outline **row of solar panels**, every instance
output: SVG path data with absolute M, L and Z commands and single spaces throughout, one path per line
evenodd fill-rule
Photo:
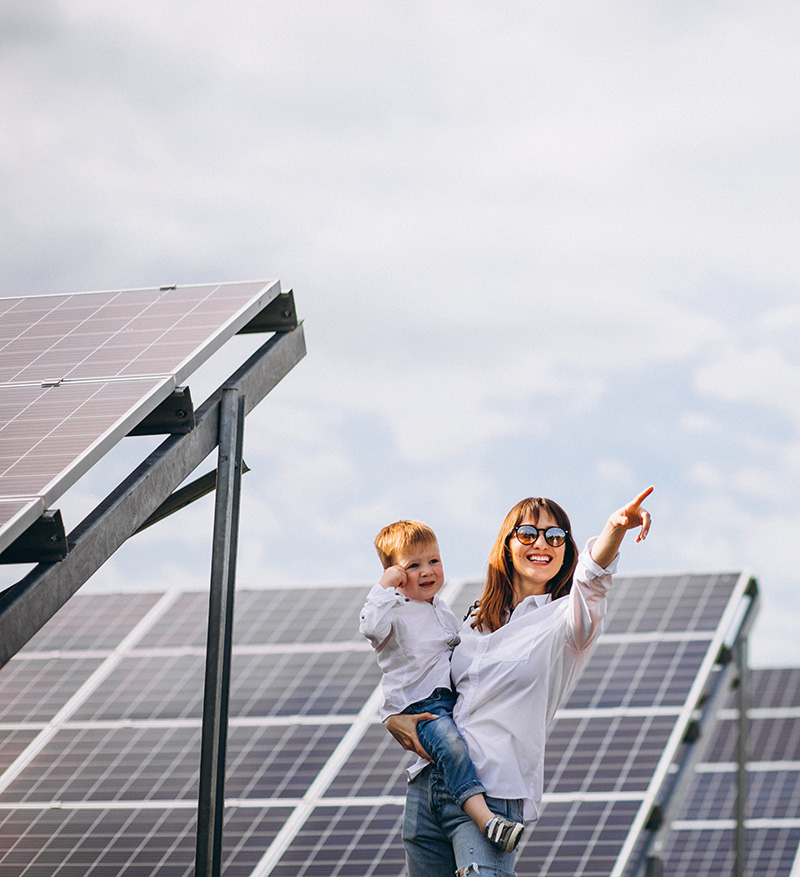
M 193 869 L 207 595 L 199 593 L 78 594 L 0 674 L 0 877 L 192 875 Z M 364 588 L 312 589 L 238 592 L 231 706 L 224 864 L 226 876 L 402 875 L 400 829 L 406 756 L 375 719 L 378 673 L 371 650 L 355 634 Z M 680 762 L 689 746 L 680 742 L 683 723 L 692 719 L 699 682 L 710 683 L 718 669 L 715 658 L 744 583 L 737 575 L 620 578 L 598 651 L 553 727 L 548 745 L 546 807 L 542 820 L 523 842 L 518 869 L 520 875 L 611 875 L 624 858 L 631 877 L 649 834 L 642 821 L 664 790 L 664 763 Z M 796 877 L 800 826 L 800 669 L 752 673 L 747 841 L 749 874 Z M 712 743 L 668 836 L 664 874 L 731 874 L 734 830 L 736 709 L 729 699 L 711 733 Z M 476 586 L 451 584 L 449 596 L 457 610 L 475 599 Z

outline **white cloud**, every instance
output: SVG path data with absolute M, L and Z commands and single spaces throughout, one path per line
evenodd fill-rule
M 679 423 L 682 429 L 689 434 L 700 435 L 718 433 L 721 427 L 714 419 L 707 414 L 699 412 L 692 411 L 690 412 L 685 412 L 681 415 Z
M 748 350 L 729 344 L 697 370 L 695 384 L 699 392 L 722 399 L 729 403 L 741 403 L 771 408 L 794 419 L 795 423 L 800 425 L 800 368 L 789 361 L 777 350 L 761 346 L 755 349 Z M 744 407 L 741 411 L 746 418 L 748 409 Z
M 724 486 L 724 479 L 722 473 L 715 467 L 710 464 L 702 462 L 696 462 L 689 470 L 686 474 L 686 480 L 700 488 L 718 490 Z

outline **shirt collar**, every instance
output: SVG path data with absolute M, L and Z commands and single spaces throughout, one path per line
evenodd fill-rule
M 552 597 L 549 592 L 544 594 L 538 594 L 530 595 L 522 600 L 515 608 L 512 614 L 517 613 L 524 614 L 537 608 L 543 607 L 551 601 Z
M 527 615 L 528 613 L 547 605 L 553 598 L 551 594 L 532 594 L 521 601 L 514 607 L 514 611 L 506 616 L 506 621 L 510 621 L 515 615 Z

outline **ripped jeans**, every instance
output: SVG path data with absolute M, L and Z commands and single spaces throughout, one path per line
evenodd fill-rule
M 403 832 L 403 840 L 409 877 L 473 877 L 515 877 L 514 865 L 516 853 L 503 853 L 488 840 L 478 827 L 464 812 L 448 792 L 441 775 L 434 765 L 430 765 L 409 783 L 407 790 Z M 493 812 L 513 821 L 522 822 L 522 801 L 487 797 L 487 804 Z

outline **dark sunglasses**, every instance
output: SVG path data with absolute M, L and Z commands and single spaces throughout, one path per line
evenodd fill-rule
M 527 545 L 535 543 L 539 534 L 543 535 L 546 543 L 552 547 L 559 547 L 565 543 L 568 532 L 562 528 L 558 527 L 550 527 L 546 529 L 539 529 L 533 525 L 523 524 L 514 528 L 513 533 L 520 543 Z

